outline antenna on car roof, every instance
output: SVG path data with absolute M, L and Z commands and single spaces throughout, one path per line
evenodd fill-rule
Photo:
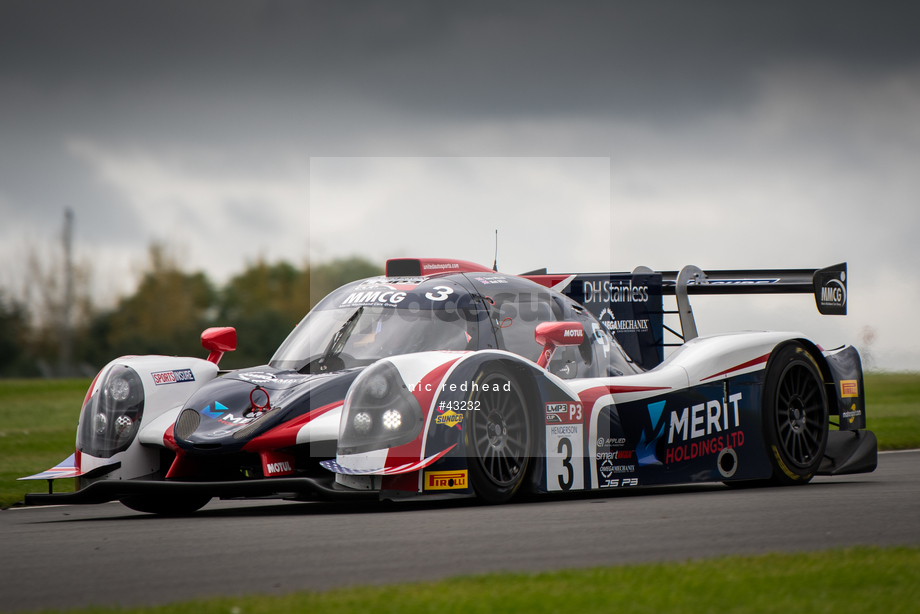
M 493 271 L 497 272 L 497 259 L 498 237 L 498 232 L 496 228 L 495 233 L 495 256 L 493 264 Z

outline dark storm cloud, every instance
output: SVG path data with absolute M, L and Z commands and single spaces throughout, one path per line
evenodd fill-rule
M 352 220 L 374 220 L 410 203 L 427 212 L 434 194 L 460 208 L 465 200 L 494 208 L 479 216 L 520 217 L 539 195 L 545 213 L 561 202 L 583 205 L 602 236 L 607 216 L 623 268 L 642 263 L 671 269 L 688 259 L 702 266 L 811 266 L 846 259 L 852 263 L 854 314 L 847 322 L 892 322 L 883 339 L 909 339 L 893 322 L 914 322 L 908 311 L 920 291 L 910 272 L 920 266 L 913 238 L 920 230 L 916 168 L 920 162 L 920 64 L 920 5 L 837 2 L 245 2 L 17 2 L 0 0 L 0 277 L 16 263 L 17 241 L 56 235 L 65 205 L 76 209 L 78 239 L 100 266 L 141 257 L 149 239 L 167 239 L 188 246 L 188 267 L 229 276 L 248 258 L 304 258 L 323 214 L 342 224 L 322 238 L 330 251 L 337 246 L 368 254 L 375 225 Z M 483 230 L 474 215 L 450 225 L 426 219 L 427 235 L 456 250 Z M 607 174 L 589 164 L 588 180 L 567 157 L 610 160 Z M 525 252 L 530 243 L 507 238 L 503 250 Z M 914 343 L 899 341 L 903 350 L 920 366 Z M 591 261 L 597 250 L 579 248 L 577 255 Z M 215 235 L 234 249 L 210 248 Z M 491 253 L 491 221 L 482 252 Z M 540 254 L 533 266 L 555 265 Z
M 166 96 L 236 95 L 269 90 L 280 97 L 362 99 L 424 113 L 482 116 L 621 113 L 681 116 L 718 105 L 741 105 L 752 96 L 750 76 L 780 65 L 813 62 L 840 66 L 849 71 L 876 73 L 916 64 L 920 53 L 916 29 L 920 6 L 859 3 L 692 3 L 528 2 L 524 3 L 366 2 L 360 3 L 318 2 L 137 2 L 25 3 L 4 3 L 0 20 L 0 73 L 5 81 L 100 102 L 101 108 Z

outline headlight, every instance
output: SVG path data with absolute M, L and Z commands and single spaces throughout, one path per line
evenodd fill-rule
M 403 381 L 393 364 L 384 360 L 369 367 L 356 378 L 346 397 L 341 421 L 337 453 L 342 454 L 353 454 L 398 446 L 412 441 L 421 431 L 424 421 L 420 406 Z
M 373 421 L 369 414 L 365 412 L 361 412 L 356 414 L 353 421 L 353 425 L 355 433 L 361 435 L 368 435 L 373 424 Z
M 368 393 L 374 398 L 381 399 L 385 396 L 388 391 L 389 387 L 387 380 L 382 374 L 376 374 L 369 379 L 366 385 Z
M 126 379 L 119 377 L 111 381 L 108 385 L 108 391 L 112 399 L 118 402 L 121 402 L 127 399 L 131 391 L 130 383 Z
M 393 431 L 397 430 L 401 425 L 401 413 L 394 409 L 389 409 L 383 413 L 383 425 L 386 430 Z
M 141 379 L 132 368 L 122 365 L 114 365 L 83 407 L 77 439 L 77 449 L 86 454 L 100 458 L 108 458 L 128 448 L 135 438 L 142 418 L 145 398 Z

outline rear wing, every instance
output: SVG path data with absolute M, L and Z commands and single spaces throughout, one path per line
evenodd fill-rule
M 648 369 L 663 361 L 663 347 L 680 345 L 698 336 L 696 325 L 689 299 L 690 295 L 795 294 L 813 294 L 819 313 L 826 315 L 846 315 L 847 293 L 847 264 L 842 263 L 821 269 L 702 270 L 690 264 L 679 271 L 656 271 L 640 266 L 630 273 L 547 274 L 545 270 L 534 271 L 521 276 L 561 292 L 587 308 L 613 333 L 632 359 Z M 663 314 L 678 314 L 680 321 L 680 333 L 665 325 Z M 677 311 L 663 310 L 661 296 L 676 296 Z M 673 334 L 683 343 L 669 344 L 664 342 L 664 329 Z

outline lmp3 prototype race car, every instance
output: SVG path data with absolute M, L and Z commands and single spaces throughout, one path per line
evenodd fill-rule
M 864 379 L 858 354 L 852 346 L 827 350 L 796 333 L 754 331 L 698 337 L 689 298 L 693 294 L 813 293 L 821 314 L 846 314 L 846 264 L 815 270 L 702 271 L 689 265 L 679 272 L 655 272 L 642 266 L 630 273 L 548 274 L 543 270 L 516 276 L 464 261 L 402 258 L 387 261 L 385 276 L 350 283 L 322 299 L 292 331 L 267 365 L 227 372 L 217 367 L 223 353 L 236 349 L 235 329 L 209 328 L 201 337 L 209 358 L 136 356 L 115 359 L 99 372 L 86 394 L 78 426 L 75 454 L 53 469 L 24 479 L 48 480 L 49 494 L 27 494 L 26 504 L 121 502 L 134 510 L 165 514 L 192 513 L 213 498 L 279 498 L 295 500 L 370 499 L 473 496 L 490 503 L 502 503 L 523 492 L 541 493 L 703 482 L 805 484 L 814 476 L 870 472 L 877 466 L 877 441 L 866 428 Z M 52 479 L 77 477 L 75 493 L 52 493 Z M 663 296 L 676 298 L 676 310 L 664 310 Z M 665 315 L 679 319 L 680 331 L 665 324 Z

